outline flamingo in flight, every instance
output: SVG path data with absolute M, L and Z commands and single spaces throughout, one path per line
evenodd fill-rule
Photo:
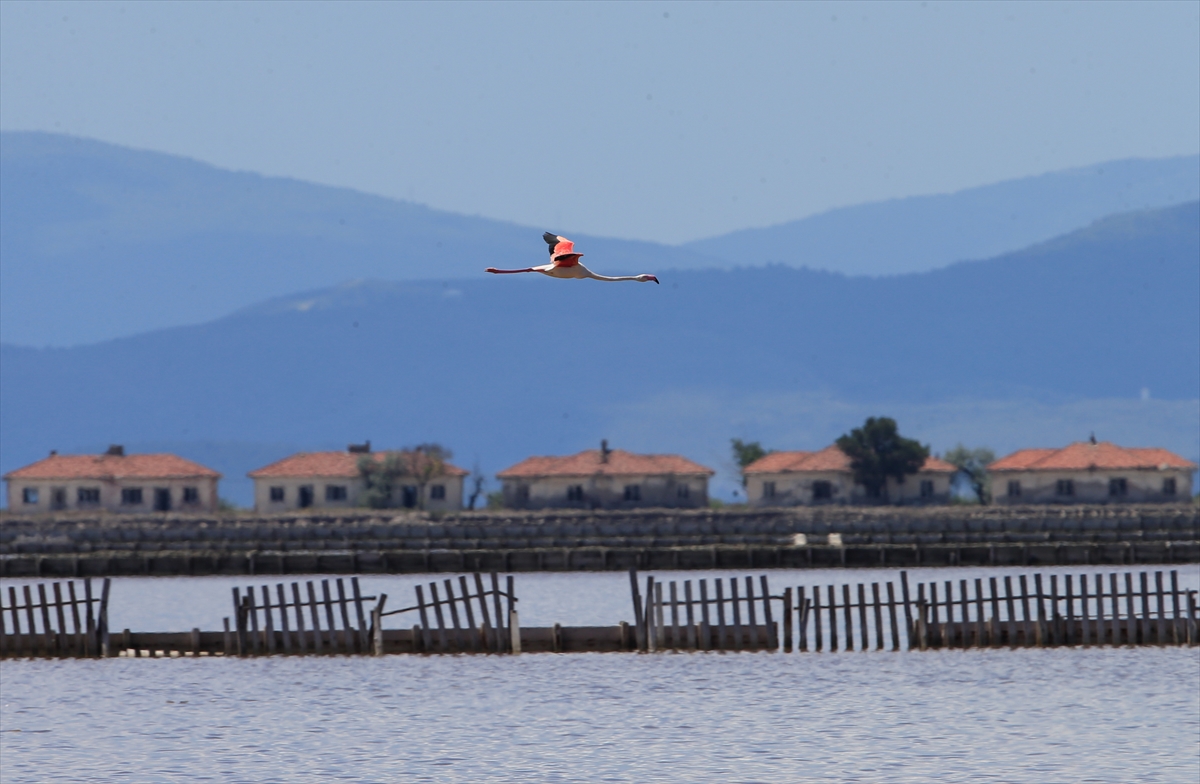
M 567 279 L 582 279 L 589 278 L 602 281 L 620 281 L 659 282 L 655 275 L 643 274 L 632 276 L 606 276 L 595 274 L 578 261 L 583 254 L 573 251 L 574 243 L 566 238 L 545 232 L 543 238 L 549 246 L 551 263 L 523 269 L 505 270 L 488 267 L 485 272 L 500 274 L 508 274 L 536 272 L 556 278 Z

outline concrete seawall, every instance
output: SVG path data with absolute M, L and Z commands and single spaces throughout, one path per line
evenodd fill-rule
M 0 576 L 76 575 L 414 572 L 475 569 L 513 571 L 648 568 L 743 568 L 824 566 L 1180 562 L 1200 562 L 1200 510 L 1193 504 L 1139 506 L 855 508 L 602 512 L 469 512 L 441 515 L 350 510 L 342 514 L 191 516 L 180 515 L 0 516 Z

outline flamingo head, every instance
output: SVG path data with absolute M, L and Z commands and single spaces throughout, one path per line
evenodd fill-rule
M 650 274 L 642 274 L 636 276 L 636 279 L 641 282 L 647 282 L 652 281 L 658 284 L 659 282 L 658 278 L 654 275 Z

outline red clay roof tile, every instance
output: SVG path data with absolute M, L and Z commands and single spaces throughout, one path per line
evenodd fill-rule
M 130 479 L 207 478 L 220 478 L 221 474 L 192 461 L 170 454 L 152 454 L 104 455 L 54 455 L 5 474 L 3 479 L 38 480 L 59 480 L 82 479 L 107 480 Z
M 742 472 L 748 474 L 806 472 L 834 472 L 851 470 L 851 459 L 835 444 L 816 452 L 792 451 L 773 452 L 749 465 Z M 958 471 L 954 466 L 934 456 L 929 456 L 921 468 L 922 472 L 953 472 Z
M 1088 470 L 1093 469 L 1125 470 L 1170 468 L 1195 469 L 1197 465 L 1163 448 L 1124 448 L 1109 442 L 1077 442 L 1060 449 L 1030 449 L 1020 450 L 988 465 L 988 471 Z
M 364 454 L 341 451 L 298 453 L 248 473 L 249 478 L 290 478 L 323 477 L 354 478 L 359 476 L 358 460 Z M 469 472 L 446 462 L 444 475 L 455 476 L 466 476 Z M 378 462 L 382 462 L 389 452 L 385 451 L 377 451 L 369 455 Z
M 601 462 L 601 450 L 587 450 L 571 456 L 537 456 L 528 458 L 496 474 L 500 479 L 554 476 L 631 475 L 714 475 L 714 471 L 678 455 L 649 455 L 637 454 L 618 449 L 609 451 L 607 462 Z

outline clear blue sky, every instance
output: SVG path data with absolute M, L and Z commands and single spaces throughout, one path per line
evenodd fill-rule
M 1200 3 L 583 3 L 73 3 L 0 1 L 0 128 L 62 132 L 198 158 L 225 167 L 296 177 L 561 231 L 679 242 L 789 220 L 838 206 L 885 198 L 945 191 L 1110 159 L 1200 152 Z

